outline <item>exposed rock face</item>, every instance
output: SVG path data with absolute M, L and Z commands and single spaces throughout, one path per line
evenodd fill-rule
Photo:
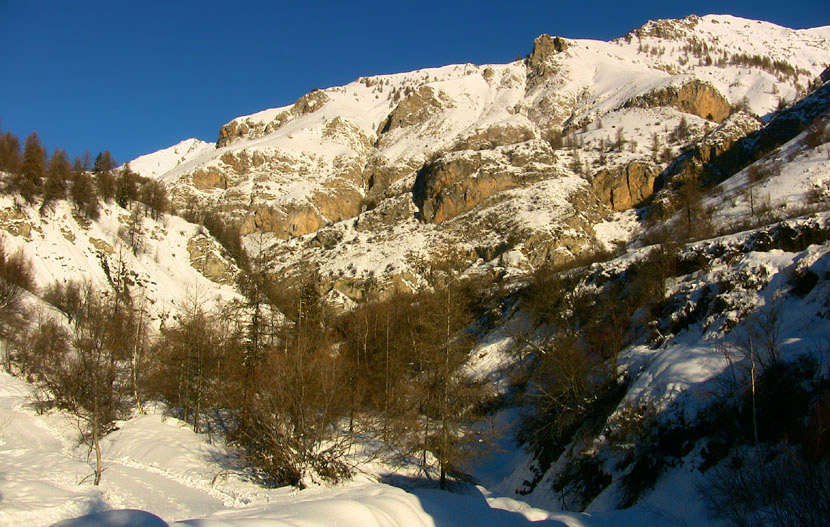
M 240 226 L 240 234 L 244 236 L 256 232 L 274 233 L 277 237 L 285 240 L 314 232 L 326 224 L 325 220 L 311 204 L 303 203 L 281 208 L 276 208 L 265 205 L 255 208 L 252 215 L 248 216 Z
M 270 122 L 257 121 L 249 118 L 243 121 L 233 120 L 220 128 L 217 144 L 217 149 L 226 146 L 241 138 L 255 139 L 271 133 L 295 118 L 319 110 L 328 102 L 329 98 L 323 90 L 315 90 L 297 100 L 290 110 L 281 112 Z
M 377 231 L 382 229 L 391 227 L 408 219 L 413 218 L 418 210 L 409 194 L 405 194 L 396 197 L 383 200 L 375 207 L 367 211 L 360 215 L 355 223 L 355 228 L 359 231 Z
M 554 37 L 546 34 L 542 34 L 534 40 L 534 46 L 533 50 L 528 58 L 528 66 L 537 76 L 544 76 L 547 71 L 547 62 L 550 57 L 567 49 L 569 43 L 564 39 L 558 36 Z
M 654 184 L 660 172 L 659 168 L 650 160 L 634 160 L 625 165 L 610 170 L 602 169 L 594 175 L 592 183 L 593 189 L 604 204 L 617 211 L 627 210 L 643 203 L 654 191 Z
M 370 151 L 372 147 L 371 141 L 369 139 L 360 128 L 350 121 L 339 116 L 327 122 L 322 133 L 324 138 L 330 139 L 334 141 L 349 147 L 356 152 L 362 153 L 366 153 Z M 314 92 L 318 94 L 323 92 Z
M 428 86 L 422 86 L 403 99 L 380 125 L 377 132 L 378 137 L 398 128 L 412 126 L 416 124 L 422 123 L 427 120 L 445 106 L 434 89 Z
M 363 302 L 370 300 L 384 301 L 396 294 L 413 292 L 412 284 L 416 282 L 413 274 L 407 272 L 388 276 L 381 282 L 374 280 L 362 280 L 346 278 L 340 278 L 332 282 L 329 286 L 329 288 L 339 292 L 355 302 Z
M 361 193 L 353 188 L 344 187 L 340 188 L 335 188 L 313 194 L 311 201 L 319 212 L 322 217 L 329 222 L 336 222 L 357 216 L 360 212 L 361 204 L 363 197 Z
M 830 83 L 826 83 L 815 91 L 794 105 L 781 112 L 763 128 L 757 120 L 742 113 L 737 114 L 717 128 L 690 152 L 679 158 L 661 175 L 662 185 L 671 185 L 674 180 L 697 177 L 708 183 L 717 183 L 733 175 L 753 161 L 795 137 L 804 130 L 819 116 L 830 114 Z
M 628 100 L 622 107 L 627 108 L 637 107 L 642 108 L 649 108 L 663 106 L 673 107 L 682 112 L 691 114 L 720 123 L 732 113 L 732 107 L 728 100 L 711 84 L 697 79 L 692 79 L 679 86 L 669 86 Z
M 546 34 L 538 36 L 534 41 L 534 46 L 533 50 L 527 59 L 526 88 L 527 92 L 532 92 L 538 87 L 544 84 L 546 80 L 554 76 L 560 70 L 560 66 L 556 59 L 556 55 L 564 51 L 568 48 L 568 42 L 560 37 L 552 37 Z
M 725 174 L 732 173 L 740 169 L 743 155 L 733 151 L 733 146 L 740 140 L 761 127 L 760 123 L 754 118 L 740 111 L 731 116 L 706 136 L 689 151 L 664 171 L 657 186 L 664 187 L 672 182 L 698 178 L 708 182 L 715 182 L 723 179 Z
M 826 82 L 830 81 L 830 67 L 828 67 L 820 74 L 819 78 L 822 82 Z
M 215 189 L 227 189 L 228 185 L 227 179 L 224 175 L 214 171 L 200 171 L 195 172 L 192 176 L 192 183 L 195 188 L 199 190 Z
M 700 21 L 700 17 L 695 15 L 691 15 L 679 20 L 671 19 L 663 19 L 654 21 L 650 21 L 641 27 L 630 32 L 625 38 L 635 37 L 639 38 L 652 37 L 667 39 L 679 39 L 689 34 Z
M 375 198 L 384 192 L 393 184 L 412 174 L 420 168 L 420 164 L 400 163 L 389 163 L 386 159 L 381 156 L 376 156 L 371 158 L 368 162 L 363 173 L 363 184 L 369 197 Z
M 191 266 L 198 271 L 204 276 L 213 282 L 225 285 L 230 285 L 234 283 L 234 273 L 232 267 L 222 255 L 222 250 L 212 238 L 199 234 L 188 241 L 187 249 L 189 254 Z
M 0 210 L 0 227 L 15 236 L 20 236 L 27 239 L 31 237 L 32 225 L 26 220 L 26 216 L 20 210 L 11 208 L 7 208 Z
M 554 159 L 548 145 L 541 141 L 531 141 L 514 148 L 502 148 L 484 153 L 476 151 L 451 152 L 430 163 L 419 173 L 414 189 L 415 203 L 419 206 L 424 222 L 441 223 L 473 208 L 495 194 L 534 180 L 550 169 Z
M 529 271 L 542 263 L 564 261 L 599 246 L 608 247 L 625 237 L 633 215 L 614 216 L 612 212 L 642 205 L 665 180 L 656 174 L 678 154 L 685 156 L 666 170 L 666 177 L 705 177 L 723 165 L 739 166 L 730 156 L 757 148 L 740 138 L 758 127 L 750 118 L 726 118 L 732 110 L 728 100 L 699 74 L 716 74 L 719 86 L 752 86 L 753 112 L 774 107 L 776 94 L 789 94 L 793 82 L 776 75 L 749 55 L 771 26 L 725 27 L 731 24 L 690 17 L 681 21 L 654 21 L 615 42 L 570 41 L 542 34 L 526 59 L 499 65 L 462 64 L 362 79 L 301 97 L 295 104 L 236 119 L 220 131 L 220 149 L 200 151 L 162 175 L 177 208 L 213 210 L 225 220 L 241 224 L 243 235 L 265 233 L 269 269 L 284 278 L 307 265 L 319 272 L 320 291 L 338 298 L 364 299 L 379 296 L 390 277 L 413 275 L 399 280 L 423 287 L 430 278 L 429 264 L 441 259 L 435 247 L 456 247 L 463 255 L 458 266 L 497 268 L 502 254 L 520 254 L 521 268 Z M 804 34 L 790 47 L 769 49 L 770 64 L 787 55 L 795 70 L 816 77 L 822 69 L 812 57 L 830 58 L 815 37 Z M 721 65 L 749 53 L 745 67 L 702 70 L 686 54 L 705 61 L 707 52 Z M 690 134 L 668 132 L 685 116 Z M 595 227 L 607 220 L 626 224 L 625 228 Z M 723 125 L 701 141 L 713 124 L 701 120 L 717 121 Z M 623 130 L 616 145 L 609 148 L 615 132 Z M 595 173 L 590 180 L 580 174 Z
M 314 90 L 297 100 L 291 110 L 292 114 L 299 116 L 315 112 L 322 108 L 329 100 L 328 96 L 324 91 L 317 89 L 319 90 Z
M 91 237 L 89 239 L 90 244 L 94 247 L 99 251 L 106 254 L 110 255 L 114 254 L 114 247 L 106 241 Z
M 476 132 L 460 140 L 452 149 L 452 151 L 469 150 L 490 150 L 500 146 L 508 145 L 525 142 L 535 138 L 533 131 L 527 127 L 513 126 L 494 126 L 485 130 Z

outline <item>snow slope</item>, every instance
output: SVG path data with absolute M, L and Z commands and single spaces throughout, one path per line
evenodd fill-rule
M 109 289 L 111 277 L 121 269 L 127 273 L 135 292 L 146 297 L 151 312 L 155 317 L 178 310 L 186 300 L 198 297 L 207 302 L 217 297 L 231 299 L 239 296 L 232 287 L 213 282 L 195 268 L 188 249 L 190 242 L 200 236 L 201 228 L 175 216 L 164 215 L 157 221 L 139 214 L 143 232 L 140 250 L 134 251 L 123 234 L 132 213 L 112 203 L 102 205 L 100 219 L 89 222 L 75 215 L 69 202 L 58 201 L 53 212 L 42 215 L 36 207 L 19 205 L 6 195 L 0 199 L 0 231 L 7 255 L 20 250 L 32 263 L 36 284 L 42 291 L 55 283 L 64 283 L 69 280 L 89 282 L 98 289 Z M 218 244 L 207 241 L 217 259 L 225 259 Z
M 0 371 L 0 526 L 118 527 L 160 527 L 168 525 L 215 527 L 306 527 L 328 525 L 359 527 L 395 527 L 477 525 L 484 527 L 511 526 L 621 527 L 663 525 L 664 517 L 647 509 L 594 515 L 556 512 L 533 508 L 518 500 L 493 496 L 485 489 L 471 487 L 459 495 L 421 487 L 405 490 L 362 478 L 338 487 L 315 487 L 301 491 L 294 489 L 265 489 L 246 480 L 246 473 L 238 469 L 234 457 L 204 435 L 197 435 L 184 423 L 171 417 L 163 418 L 158 409 L 119 424 L 119 429 L 109 434 L 103 444 L 105 468 L 100 488 L 93 487 L 87 448 L 78 444 L 73 418 L 57 411 L 40 416 L 27 404 L 32 388 L 23 381 Z
M 190 159 L 201 155 L 214 149 L 214 144 L 191 138 L 165 149 L 138 157 L 130 162 L 130 168 L 135 172 L 145 177 L 156 178 L 169 172 Z
M 468 253 L 501 254 L 506 239 L 523 255 L 525 270 L 549 259 L 565 259 L 596 247 L 609 247 L 630 238 L 635 226 L 626 217 L 614 217 L 607 204 L 575 202 L 593 194 L 590 185 L 598 171 L 619 169 L 634 161 L 651 164 L 657 174 L 668 165 L 669 159 L 656 160 L 656 151 L 678 155 L 687 142 L 699 139 L 717 123 L 672 107 L 628 108 L 629 101 L 695 80 L 707 83 L 733 105 L 746 101 L 749 110 L 765 118 L 783 101 L 791 101 L 805 90 L 830 62 L 830 25 L 802 31 L 722 14 L 651 22 L 628 35 L 609 42 L 569 39 L 563 51 L 535 51 L 528 60 L 494 65 L 460 64 L 396 74 L 364 77 L 346 85 L 317 90 L 288 105 L 237 118 L 222 127 L 216 149 L 190 140 L 130 163 L 134 170 L 166 181 L 178 206 L 194 203 L 242 223 L 244 233 L 264 232 L 275 272 L 289 275 L 306 260 L 320 267 L 329 284 L 349 283 L 335 292 L 351 298 L 370 281 L 420 283 L 423 278 L 415 262 L 441 258 L 439 247 L 456 246 Z M 419 206 L 413 198 L 420 171 L 435 158 L 465 166 L 486 159 L 480 169 L 463 177 L 479 186 L 457 191 L 468 202 L 463 213 L 438 225 L 418 220 Z M 551 150 L 546 140 L 551 132 L 565 129 L 578 148 Z M 385 209 L 391 218 L 375 229 L 353 226 Z M 692 132 L 687 141 L 671 141 L 666 137 L 685 118 Z M 319 248 L 313 236 L 325 228 L 342 237 Z M 531 166 L 515 161 L 545 153 L 552 161 Z M 491 195 L 487 181 L 493 173 L 502 178 Z M 610 148 L 618 136 L 624 138 L 624 148 Z M 750 61 L 755 56 L 769 58 L 769 65 Z M 504 185 L 506 175 L 516 175 L 516 180 Z

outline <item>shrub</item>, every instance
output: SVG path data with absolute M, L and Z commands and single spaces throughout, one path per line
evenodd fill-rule
M 778 450 L 760 449 L 746 453 L 737 453 L 716 469 L 699 490 L 713 516 L 723 518 L 736 527 L 746 527 L 764 525 L 810 527 L 825 527 L 830 514 L 830 459 L 822 459 L 817 462 L 810 462 L 795 449 L 785 447 Z

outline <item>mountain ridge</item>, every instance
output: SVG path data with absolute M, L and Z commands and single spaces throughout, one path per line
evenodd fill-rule
M 654 191 L 654 181 L 689 140 L 696 141 L 739 108 L 768 120 L 776 108 L 808 89 L 830 61 L 830 26 L 799 30 L 723 15 L 652 21 L 610 42 L 539 36 L 526 60 L 497 65 L 452 65 L 397 74 L 362 77 L 350 84 L 309 92 L 293 104 L 235 118 L 221 128 L 215 149 L 199 148 L 176 159 L 170 170 L 135 168 L 140 174 L 161 177 L 169 186 L 175 205 L 217 210 L 227 221 L 238 224 L 244 236 L 263 232 L 275 272 L 293 274 L 300 262 L 289 254 L 302 252 L 314 265 L 327 270 L 325 289 L 353 292 L 378 279 L 401 283 L 423 283 L 424 275 L 407 262 L 406 251 L 428 260 L 438 257 L 434 247 L 460 246 L 468 268 L 480 257 L 518 250 L 528 271 L 547 261 L 570 259 L 610 243 L 597 238 L 592 226 L 611 220 L 615 213 L 641 205 Z M 339 247 L 338 237 L 361 247 L 360 253 L 371 253 L 378 247 L 360 239 L 353 227 L 374 224 L 387 230 L 379 238 L 399 256 L 370 264 Z M 529 212 L 518 198 L 523 189 L 545 201 L 550 185 L 573 191 Z M 685 120 L 691 135 L 671 142 L 664 139 Z M 328 229 L 326 250 L 315 250 L 313 236 Z M 335 247 L 343 257 L 332 263 L 323 252 Z M 556 211 L 545 222 L 542 210 Z M 422 235 L 408 239 L 417 229 Z

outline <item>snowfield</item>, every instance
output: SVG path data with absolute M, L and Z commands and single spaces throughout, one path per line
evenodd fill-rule
M 499 497 L 483 487 L 466 486 L 457 494 L 422 486 L 404 489 L 377 482 L 373 476 L 361 475 L 351 482 L 335 487 L 313 487 L 300 491 L 292 488 L 266 489 L 250 482 L 231 454 L 204 435 L 197 435 L 184 423 L 172 417 L 163 417 L 160 410 L 125 421 L 103 443 L 105 467 L 100 487 L 92 486 L 88 448 L 79 444 L 74 418 L 58 411 L 39 416 L 30 405 L 31 385 L 0 371 L 0 526 L 112 527 L 160 527 L 170 525 L 213 527 L 307 527 L 320 526 L 363 527 L 501 526 L 578 527 L 664 526 L 672 516 L 651 504 L 626 510 L 590 513 L 557 512 L 534 507 L 515 498 Z M 653 500 L 663 505 L 671 503 L 670 497 L 658 496 Z M 680 474 L 674 478 L 687 487 L 689 478 Z

